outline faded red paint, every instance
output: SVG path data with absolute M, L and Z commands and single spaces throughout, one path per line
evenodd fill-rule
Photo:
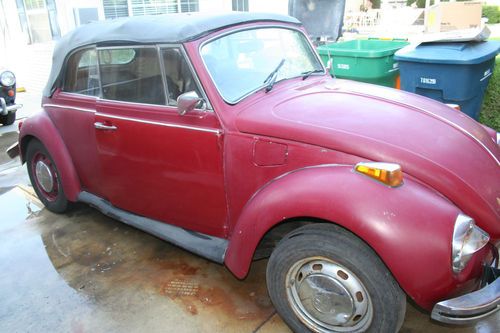
M 396 90 L 313 75 L 304 81 L 299 78 L 278 82 L 270 93 L 256 92 L 236 105 L 227 105 L 219 95 L 204 66 L 198 51 L 202 42 L 233 27 L 184 44 L 186 50 L 215 112 L 192 112 L 180 117 L 176 109 L 168 106 L 148 106 L 77 96 L 58 91 L 50 98 L 44 98 L 44 111 L 24 122 L 19 140 L 32 136 L 43 142 L 55 160 L 62 178 L 64 190 L 69 199 L 74 201 L 82 189 L 107 199 L 122 209 L 197 231 L 229 239 L 230 243 L 225 260 L 226 265 L 239 279 L 246 276 L 257 244 L 268 230 L 285 219 L 297 217 L 313 217 L 337 223 L 356 234 L 375 250 L 407 293 L 422 307 L 429 309 L 439 300 L 476 287 L 482 261 L 489 260 L 487 248 L 477 253 L 462 273 L 454 275 L 451 269 L 451 240 L 454 222 L 459 211 L 468 214 L 492 237 L 492 243 L 500 241 L 500 150 L 492 138 L 494 133 L 462 114 L 432 100 Z M 352 172 L 352 166 L 359 161 L 379 161 L 400 163 L 405 173 L 405 184 L 393 190 Z M 97 121 L 120 128 L 112 133 L 95 131 L 93 124 Z M 163 126 L 173 124 L 207 130 L 199 131 Z M 140 121 L 132 123 L 112 116 L 125 117 Z M 86 109 L 93 112 L 77 111 L 68 107 Z

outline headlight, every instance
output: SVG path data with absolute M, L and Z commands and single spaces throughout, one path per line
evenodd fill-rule
M 473 219 L 468 216 L 463 214 L 459 214 L 455 222 L 452 244 L 452 268 L 455 273 L 462 271 L 473 255 L 487 244 L 490 238 L 488 234 L 476 225 Z
M 500 144 L 500 132 L 497 132 L 496 135 L 496 142 L 499 146 Z
M 2 84 L 4 86 L 11 86 L 15 84 L 16 80 L 15 75 L 10 71 L 5 71 L 0 74 L 0 84 Z

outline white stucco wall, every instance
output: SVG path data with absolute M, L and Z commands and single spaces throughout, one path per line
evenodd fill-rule
M 269 12 L 281 14 L 288 14 L 288 0 L 249 0 L 249 11 L 254 12 Z
M 102 0 L 56 0 L 56 4 L 58 13 L 58 21 L 62 36 L 76 27 L 74 12 L 74 9 L 81 8 L 97 8 L 98 12 L 98 16 L 100 20 L 104 19 L 104 15 L 102 3 Z
M 9 44 L 9 48 L 10 46 L 18 44 L 22 45 L 27 43 L 28 39 L 27 35 L 23 34 L 20 23 L 16 5 L 15 0 L 0 0 L 0 50 L 5 49 Z M 0 67 L 2 61 L 3 53 L 4 52 L 0 52 Z
M 212 12 L 231 11 L 232 9 L 232 0 L 199 0 L 199 6 L 200 12 Z
M 365 2 L 362 0 L 346 0 L 345 11 L 346 12 L 357 12 L 360 10 L 360 6 Z

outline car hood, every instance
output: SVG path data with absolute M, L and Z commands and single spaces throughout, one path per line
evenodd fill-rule
M 500 149 L 486 129 L 468 116 L 443 104 L 427 98 L 397 90 L 344 80 L 325 79 L 314 82 L 298 84 L 273 91 L 264 98 L 244 108 L 236 117 L 236 126 L 242 132 L 297 141 L 344 152 L 357 156 L 362 160 L 378 161 L 399 163 L 405 173 L 432 187 L 453 202 L 465 212 L 473 217 L 491 233 L 500 239 Z

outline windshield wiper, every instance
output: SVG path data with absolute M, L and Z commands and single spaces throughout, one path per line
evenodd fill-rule
M 278 72 L 281 68 L 285 62 L 285 60 L 287 59 L 283 58 L 278 65 L 268 76 L 264 81 L 263 83 L 266 84 L 267 82 L 267 85 L 265 89 L 266 93 L 272 90 L 273 87 L 276 81 Z
M 300 73 L 304 76 L 302 76 L 302 80 L 304 80 L 308 78 L 311 74 L 316 73 L 322 73 L 323 71 L 323 69 L 316 69 L 312 70 Z

